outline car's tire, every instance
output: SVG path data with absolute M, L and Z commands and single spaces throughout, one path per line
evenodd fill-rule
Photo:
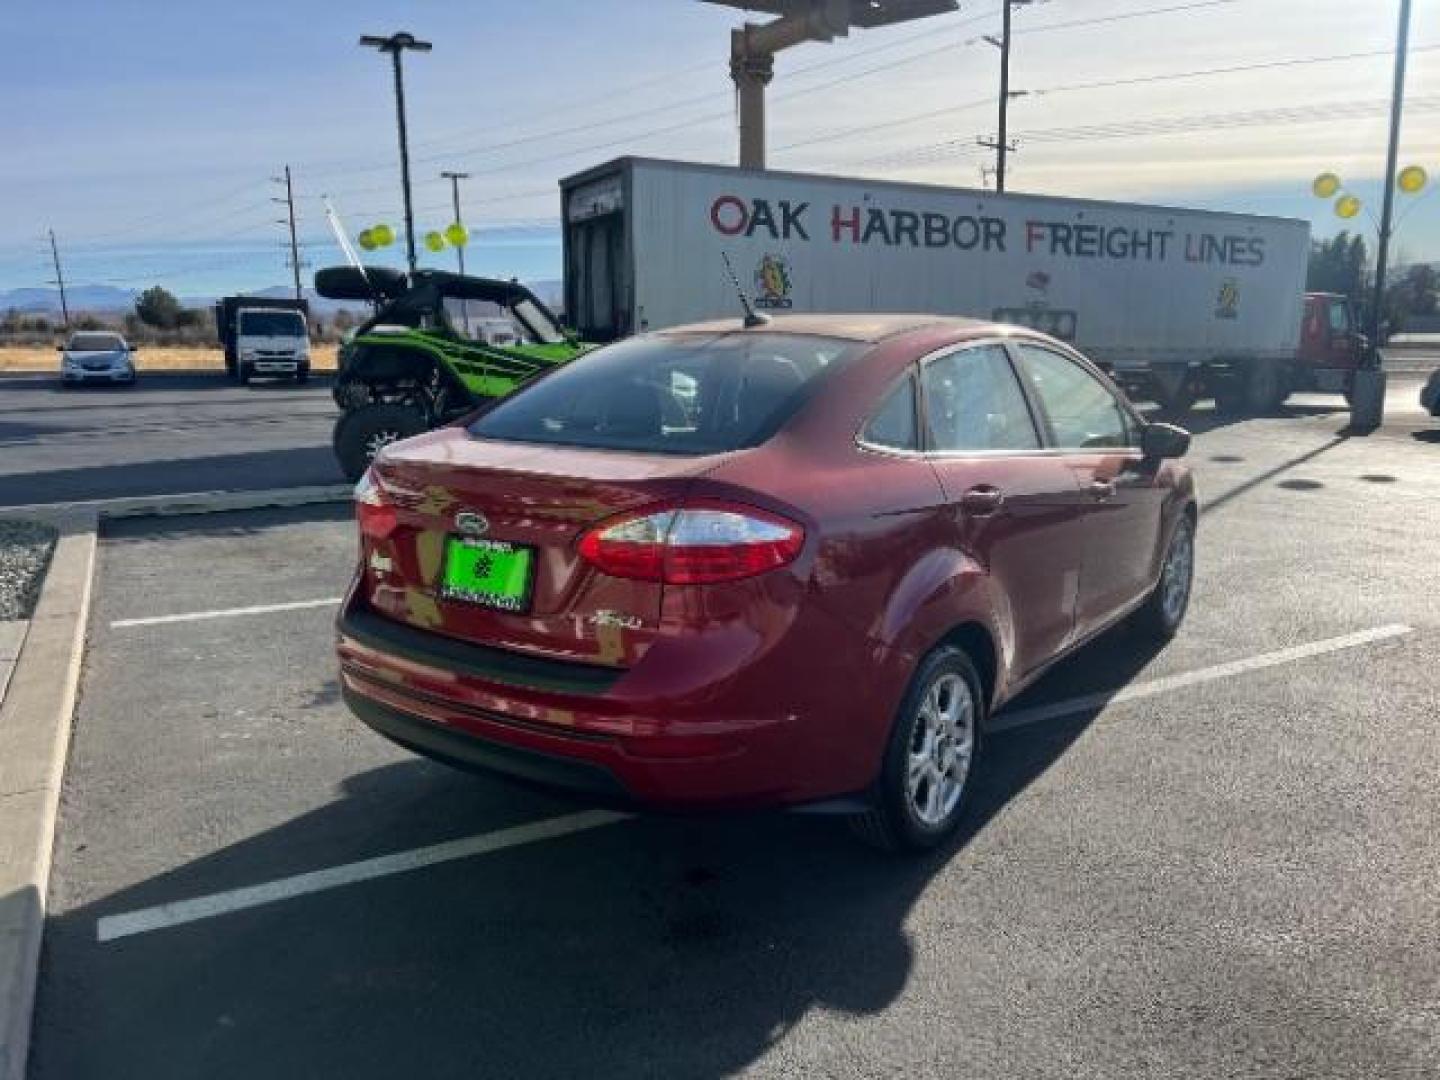
M 301 385 L 308 383 L 310 375 L 309 368 L 298 369 L 295 378 L 296 384 Z
M 336 423 L 331 444 L 345 476 L 351 482 L 359 480 L 378 451 L 390 443 L 419 434 L 428 429 L 427 419 L 422 411 L 412 406 L 395 403 L 370 404 L 341 414 Z
M 1136 631 L 1153 640 L 1168 641 L 1178 632 L 1187 611 L 1193 587 L 1196 525 L 1194 516 L 1186 511 L 1171 535 L 1156 586 L 1132 618 L 1132 625 Z
M 250 366 L 242 363 L 237 367 L 237 380 L 240 385 L 248 385 L 252 380 L 253 376 L 253 372 Z
M 954 832 L 963 814 L 980 757 L 986 708 L 981 681 L 971 659 L 959 648 L 946 645 L 933 650 L 918 666 L 895 718 L 869 810 L 851 819 L 852 831 L 866 844 L 888 851 L 919 851 L 938 845 Z

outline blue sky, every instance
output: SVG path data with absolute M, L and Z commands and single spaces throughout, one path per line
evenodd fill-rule
M 47 276 L 43 229 L 56 228 L 72 280 L 139 288 L 157 281 L 187 295 L 277 284 L 287 277 L 269 178 L 287 161 L 294 168 L 307 258 L 319 265 L 339 259 L 324 227 L 318 196 L 330 192 L 350 227 L 401 222 L 389 62 L 354 45 L 359 34 L 408 29 L 435 42 L 435 52 L 406 62 L 419 227 L 442 228 L 451 218 L 441 168 L 466 168 L 465 218 L 479 230 L 469 260 L 476 270 L 538 278 L 559 276 L 557 178 L 625 152 L 711 161 L 732 161 L 735 142 L 726 58 L 735 11 L 693 0 L 477 0 L 142 3 L 131 0 L 10 0 L 5 21 L 13 47 L 0 71 L 6 150 L 0 169 L 0 289 L 40 284 Z M 1018 14 L 1014 84 L 1031 92 L 1011 112 L 1023 148 L 1013 162 L 1012 189 L 1165 202 L 1310 217 L 1322 236 L 1343 224 L 1307 192 L 1314 173 L 1332 167 L 1377 211 L 1390 67 L 1382 53 L 1393 43 L 1393 0 L 1238 0 L 1111 22 L 1091 21 L 1177 5 L 1185 0 L 1048 0 Z M 958 14 L 782 54 L 771 90 L 772 166 L 976 186 L 981 181 L 974 137 L 992 130 L 996 56 L 978 37 L 993 30 L 998 0 L 966 0 Z M 1413 203 L 1396 244 L 1408 258 L 1440 259 L 1440 48 L 1440 0 L 1415 0 L 1410 112 L 1401 160 L 1425 165 L 1436 178 L 1427 200 Z M 1349 59 L 1085 90 L 1079 84 L 1343 55 Z M 1123 137 L 1105 137 L 1098 125 L 1135 124 Z

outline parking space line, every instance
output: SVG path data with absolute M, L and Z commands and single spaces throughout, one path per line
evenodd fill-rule
M 102 943 L 199 921 L 361 882 L 552 839 L 629 819 L 634 815 L 603 810 L 590 810 L 275 880 L 260 884 L 100 918 L 96 925 L 97 940 Z M 1147 697 L 1402 636 L 1414 630 L 1405 624 L 1389 624 L 1130 685 L 1112 692 L 1101 692 L 999 715 L 991 724 L 991 731 L 1004 731 L 1109 705 Z M 336 600 L 301 602 L 308 607 Z M 268 609 L 233 609 L 237 613 Z M 172 620 L 195 616 L 163 617 Z M 129 626 L 146 620 L 131 620 Z
M 97 922 L 97 939 L 102 943 L 169 928 L 361 882 L 552 839 L 626 820 L 633 815 L 609 811 L 590 810 L 357 862 L 306 873 L 261 884 L 100 918 Z
M 218 609 L 158 616 L 113 620 L 109 625 L 114 629 L 180 623 L 291 611 L 338 605 L 342 597 L 328 597 L 308 600 L 222 609 Z
M 1170 691 L 1268 668 L 1408 634 L 1414 629 L 1404 624 L 1391 624 L 1333 638 L 1324 639 L 1213 666 L 1133 684 L 1115 691 L 1094 693 L 1013 712 L 1002 712 L 989 724 L 988 731 L 1000 732 L 1105 706 L 1152 696 Z

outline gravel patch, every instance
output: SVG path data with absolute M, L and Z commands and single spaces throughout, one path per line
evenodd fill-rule
M 35 522 L 14 520 L 0 520 L 0 621 L 30 618 L 58 534 L 54 528 Z

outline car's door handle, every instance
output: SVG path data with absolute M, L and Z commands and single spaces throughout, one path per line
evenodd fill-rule
M 993 514 L 1001 508 L 1005 499 L 1004 491 L 989 485 L 979 485 L 968 490 L 961 496 L 960 507 L 965 513 L 974 516 L 984 516 Z
M 1116 492 L 1116 485 L 1112 480 L 1098 479 L 1089 483 L 1089 490 L 1092 496 L 1098 501 L 1105 501 L 1113 497 Z

